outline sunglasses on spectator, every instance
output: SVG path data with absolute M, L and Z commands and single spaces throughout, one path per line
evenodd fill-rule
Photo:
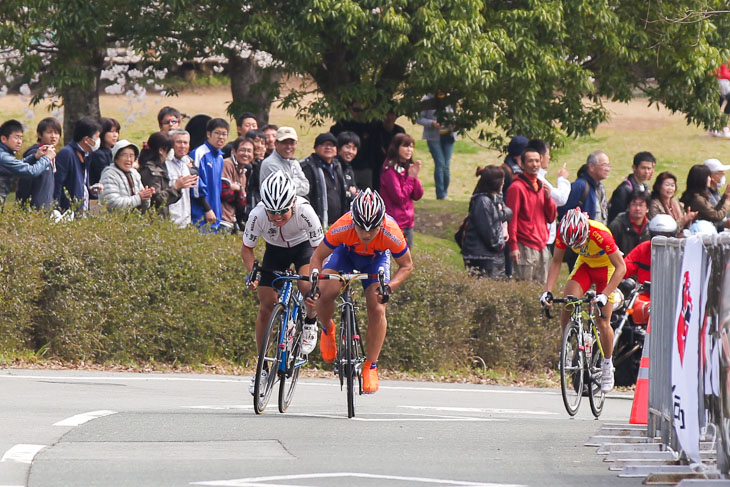
M 178 124 L 180 123 L 180 119 L 175 118 L 171 118 L 166 120 L 165 120 L 161 123 L 164 125 L 174 124 Z

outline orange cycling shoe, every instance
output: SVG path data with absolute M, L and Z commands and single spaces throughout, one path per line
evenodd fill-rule
M 330 320 L 329 325 L 326 331 L 323 326 L 320 339 L 320 350 L 323 360 L 328 363 L 331 363 L 335 361 L 337 351 L 336 342 L 336 326 L 334 320 Z
M 362 373 L 363 385 L 363 393 L 367 394 L 371 394 L 377 392 L 379 388 L 379 381 L 377 369 L 377 364 L 372 368 L 372 363 L 368 360 L 366 360 L 363 365 Z

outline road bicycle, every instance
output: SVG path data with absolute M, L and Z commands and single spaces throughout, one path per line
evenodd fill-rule
M 319 280 L 339 280 L 343 286 L 340 292 L 340 300 L 338 307 L 340 314 L 340 339 L 338 343 L 337 355 L 334 364 L 334 373 L 339 377 L 341 388 L 346 387 L 347 391 L 347 402 L 348 418 L 355 417 L 355 399 L 357 395 L 363 394 L 362 379 L 362 366 L 365 360 L 365 355 L 357 320 L 357 311 L 359 307 L 354 304 L 352 286 L 353 282 L 370 279 L 377 279 L 379 283 L 379 292 L 387 303 L 389 293 L 385 281 L 384 269 L 380 267 L 378 274 L 354 273 L 323 274 L 314 269 L 311 277 L 313 294 L 318 293 L 317 284 Z
M 281 288 L 278 292 L 278 298 L 268 322 L 263 342 L 259 346 L 259 352 L 256 370 L 253 403 L 256 414 L 262 414 L 268 403 L 276 382 L 279 381 L 278 410 L 284 414 L 291 403 L 301 367 L 308 362 L 308 356 L 301 353 L 301 344 L 304 314 L 303 297 L 299 290 L 293 286 L 295 281 L 309 281 L 309 277 L 296 274 L 290 270 L 282 272 L 261 268 L 255 260 L 253 268 L 247 279 L 247 283 L 260 280 L 261 272 L 269 272 L 276 276 L 272 283 L 273 288 L 280 282 Z
M 594 301 L 596 296 L 595 291 L 588 291 L 583 298 L 568 295 L 564 298 L 553 298 L 552 303 L 563 304 L 570 309 L 571 317 L 563 332 L 559 367 L 561 379 L 561 391 L 564 404 L 569 415 L 573 416 L 577 413 L 583 395 L 587 393 L 593 415 L 598 418 L 602 411 L 606 395 L 599 389 L 602 375 L 601 366 L 601 360 L 605 355 L 600 340 L 600 334 L 594 319 L 594 312 L 598 312 L 599 316 L 603 316 Z M 549 309 L 545 307 L 546 314 L 550 319 Z

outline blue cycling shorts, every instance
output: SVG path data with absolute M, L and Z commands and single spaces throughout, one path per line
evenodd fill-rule
M 385 272 L 385 281 L 387 284 L 390 280 L 390 250 L 384 252 L 372 255 L 362 255 L 352 252 L 346 246 L 342 245 L 337 247 L 329 257 L 325 261 L 323 265 L 323 269 L 330 269 L 346 273 L 361 272 L 359 273 L 377 274 L 380 267 L 383 267 Z M 367 279 L 360 282 L 365 290 L 373 283 L 378 283 L 377 279 Z

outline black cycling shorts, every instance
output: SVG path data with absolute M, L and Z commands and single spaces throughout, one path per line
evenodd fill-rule
M 266 243 L 265 252 L 263 258 L 262 267 L 273 270 L 284 271 L 289 268 L 293 264 L 297 272 L 303 265 L 308 265 L 314 250 L 308 240 L 293 247 L 280 247 Z M 280 288 L 279 282 L 273 287 L 272 282 L 277 277 L 273 274 L 268 272 L 262 272 L 259 286 Z

